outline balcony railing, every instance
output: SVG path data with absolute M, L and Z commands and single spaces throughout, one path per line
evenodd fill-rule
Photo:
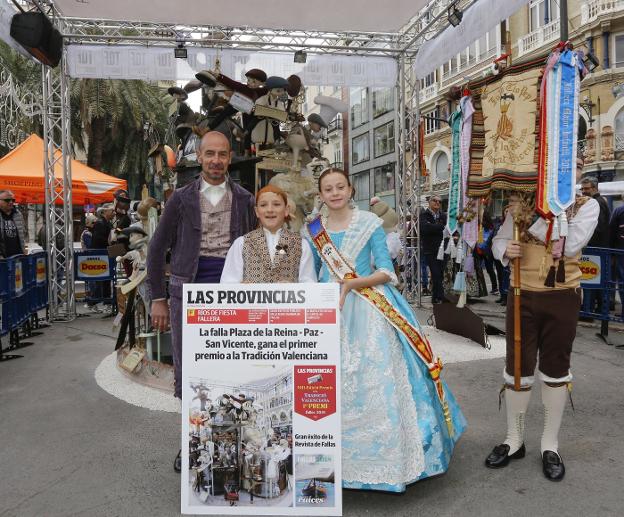
M 592 22 L 599 18 L 600 16 L 612 14 L 624 10 L 624 0 L 591 0 L 584 2 L 581 6 L 581 25 Z
M 441 86 L 443 89 L 452 84 L 460 80 L 464 80 L 466 76 L 470 77 L 478 73 L 490 64 L 491 59 L 500 54 L 500 48 L 497 46 L 496 46 L 479 54 L 478 58 L 472 57 L 464 62 L 460 67 L 446 70 L 443 72 Z M 422 102 L 427 99 L 421 99 Z
M 543 26 L 521 38 L 518 41 L 518 57 L 522 56 L 532 51 L 541 47 L 545 44 L 559 39 L 560 35 L 560 27 L 559 18 Z
M 342 119 L 340 118 L 335 118 L 328 124 L 327 133 L 331 133 L 335 131 L 340 130 L 343 128 Z
M 431 85 L 424 88 L 420 91 L 420 102 L 424 102 L 437 96 L 439 89 L 437 82 Z

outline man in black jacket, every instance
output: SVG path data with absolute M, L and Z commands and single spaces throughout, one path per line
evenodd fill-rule
M 110 235 L 112 228 L 112 223 L 115 213 L 112 203 L 108 203 L 101 206 L 98 210 L 98 219 L 93 227 L 92 234 L 91 249 L 104 249 L 108 248 Z
M 583 195 L 595 199 L 600 207 L 598 222 L 592 236 L 587 245 L 589 247 L 609 247 L 610 242 L 609 233 L 609 229 L 610 211 L 606 200 L 599 192 L 597 179 L 591 176 L 587 176 L 581 180 L 581 191 Z M 602 312 L 602 296 L 597 290 L 589 289 L 584 289 L 584 310 L 600 313 Z M 577 168 L 583 167 L 580 159 L 577 163 Z
M 608 204 L 605 198 L 600 195 L 598 188 L 598 181 L 593 177 L 589 176 L 581 179 L 581 190 L 583 195 L 589 197 L 596 199 L 600 208 L 600 212 L 597 226 L 587 246 L 592 247 L 609 247 L 609 228 L 610 212 Z
M 15 206 L 15 197 L 12 191 L 6 190 L 0 190 L 0 257 L 3 258 L 26 253 L 25 223 L 22 215 Z
M 445 213 L 441 211 L 441 200 L 439 196 L 433 195 L 428 200 L 429 207 L 421 212 L 420 217 L 420 238 L 421 252 L 430 270 L 431 275 L 432 293 L 432 303 L 441 303 L 444 297 L 443 286 L 443 261 L 437 259 L 438 250 L 443 239 L 443 231 L 446 225 L 447 218 Z
M 106 250 L 109 244 L 109 239 L 112 228 L 112 221 L 115 214 L 114 208 L 112 203 L 107 203 L 98 209 L 99 218 L 93 226 L 91 244 L 90 249 Z M 107 299 L 111 298 L 111 281 L 96 281 L 94 284 L 94 298 Z M 103 305 L 96 306 L 94 312 L 100 312 L 104 309 L 104 305 L 110 306 L 110 302 L 106 301 Z

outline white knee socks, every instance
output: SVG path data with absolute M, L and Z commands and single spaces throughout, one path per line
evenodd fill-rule
M 510 446 L 509 455 L 513 454 L 520 448 L 524 441 L 525 416 L 531 395 L 531 390 L 521 391 L 515 391 L 509 388 L 505 390 L 505 400 L 507 419 L 507 436 L 504 443 Z
M 552 387 L 542 382 L 542 402 L 544 406 L 544 428 L 541 443 L 541 452 L 548 450 L 558 453 L 558 435 L 566 401 L 567 395 L 567 385 Z

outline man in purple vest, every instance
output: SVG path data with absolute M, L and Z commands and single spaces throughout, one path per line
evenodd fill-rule
M 199 144 L 197 158 L 202 170 L 200 178 L 174 192 L 167 202 L 161 218 L 149 246 L 147 261 L 148 281 L 152 297 L 151 317 L 153 327 L 164 332 L 171 324 L 173 357 L 175 376 L 175 396 L 181 399 L 182 331 L 182 284 L 187 283 L 219 283 L 227 251 L 234 240 L 256 228 L 257 222 L 254 210 L 254 196 L 228 178 L 228 168 L 232 155 L 229 140 L 221 133 L 214 131 L 204 135 Z M 166 297 L 165 269 L 166 253 L 171 250 L 170 263 L 169 302 Z

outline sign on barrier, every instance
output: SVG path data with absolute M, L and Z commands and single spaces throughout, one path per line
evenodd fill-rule
M 109 258 L 107 254 L 95 255 L 80 255 L 76 254 L 76 280 L 89 280 L 110 278 L 112 275 Z
M 579 262 L 579 267 L 582 273 L 581 281 L 583 285 L 592 286 L 600 285 L 602 280 L 601 277 L 601 257 L 598 255 L 582 255 Z
M 16 259 L 14 264 L 15 270 L 15 276 L 14 274 L 15 281 L 15 293 L 18 294 L 22 292 L 24 287 L 23 274 L 22 262 L 18 259 Z
M 38 285 L 46 283 L 46 278 L 47 274 L 46 269 L 46 257 L 38 257 L 36 260 L 36 282 Z

